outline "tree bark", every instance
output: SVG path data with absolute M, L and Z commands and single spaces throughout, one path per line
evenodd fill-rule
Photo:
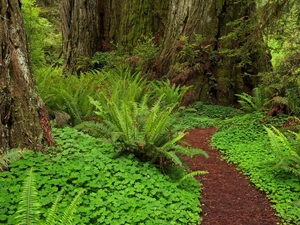
M 47 7 L 56 6 L 59 1 L 60 0 L 36 0 L 37 5 L 40 7 Z
M 4 152 L 5 150 L 18 147 L 41 151 L 46 143 L 53 144 L 49 122 L 45 108 L 41 99 L 39 98 L 32 73 L 25 32 L 21 10 L 21 0 L 0 0 L 1 15 L 0 30 L 0 42 L 1 46 L 0 51 L 0 152 Z
M 155 66 L 151 72 L 152 78 L 158 79 L 167 75 L 174 83 L 194 86 L 185 98 L 185 104 L 199 100 L 212 102 L 227 105 L 234 103 L 236 99 L 235 94 L 251 89 L 257 85 L 258 81 L 257 74 L 266 70 L 268 62 L 263 45 L 263 40 L 258 30 L 257 37 L 253 43 L 248 65 L 239 66 L 240 57 L 229 57 L 223 50 L 237 48 L 237 45 L 243 45 L 243 40 L 231 41 L 222 39 L 232 31 L 232 27 L 227 24 L 241 18 L 248 18 L 255 9 L 255 4 L 250 0 L 237 1 L 233 0 L 171 0 L 167 1 L 151 0 L 130 0 L 126 1 L 118 0 L 89 1 L 84 4 L 77 0 L 61 0 L 63 31 L 65 68 L 71 72 L 76 72 L 76 59 L 82 56 L 91 57 L 97 51 L 109 51 L 111 42 L 122 47 L 130 52 L 137 44 L 139 39 L 153 37 L 156 44 L 160 46 L 160 53 Z M 247 36 L 241 37 L 244 41 Z
M 85 1 L 79 0 L 61 0 L 61 7 L 60 5 L 62 27 L 63 43 L 63 47 L 64 65 L 65 71 L 72 73 L 77 72 L 77 61 L 82 57 L 92 57 L 95 52 L 102 50 L 102 35 L 100 35 L 104 32 L 100 29 L 103 27 L 103 23 L 100 6 L 102 5 L 102 1 L 94 0 Z
M 262 35 L 258 35 L 256 42 L 251 48 L 256 49 L 250 59 L 251 63 L 243 66 L 238 65 L 239 57 L 230 57 L 226 54 L 222 53 L 224 50 L 237 48 L 239 40 L 235 42 L 221 39 L 232 31 L 232 27 L 226 25 L 236 19 L 249 17 L 255 8 L 249 1 L 241 1 L 237 3 L 233 0 L 171 0 L 169 10 L 168 20 L 159 61 L 162 64 L 158 67 L 164 69 L 155 76 L 159 77 L 165 74 L 176 83 L 186 85 L 194 85 L 184 100 L 186 104 L 199 100 L 204 101 L 211 101 L 218 104 L 227 105 L 233 104 L 236 99 L 235 94 L 251 89 L 258 84 L 257 74 L 266 70 L 268 62 L 264 49 L 262 49 L 263 43 Z M 199 52 L 198 54 L 189 56 L 182 57 L 181 54 L 185 45 L 191 45 L 195 44 L 192 49 Z M 196 44 L 196 38 L 199 34 L 202 38 L 200 42 Z M 181 37 L 186 37 L 188 43 L 183 43 Z M 245 76 L 246 73 L 252 78 Z
M 129 51 L 133 49 L 137 42 L 141 38 L 151 38 L 155 36 L 157 43 L 163 34 L 162 19 L 161 15 L 166 14 L 168 5 L 168 1 L 150 0 L 132 0 L 128 1 L 116 0 L 105 0 L 99 1 L 93 0 L 89 1 L 73 0 L 61 0 L 61 15 L 62 27 L 63 45 L 64 65 L 65 71 L 72 73 L 78 72 L 76 66 L 80 57 L 92 57 L 98 51 L 111 51 L 111 43 L 124 47 L 124 49 Z

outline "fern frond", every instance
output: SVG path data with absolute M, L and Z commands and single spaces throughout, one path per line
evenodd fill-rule
M 35 225 L 37 222 L 39 218 L 40 213 L 39 208 L 40 208 L 40 204 L 38 201 L 38 196 L 36 187 L 35 180 L 33 173 L 33 169 L 31 168 L 28 172 L 28 176 L 24 182 L 23 190 L 21 196 L 21 200 L 19 203 L 19 207 L 17 211 L 16 221 L 21 225 Z
M 177 155 L 175 151 L 166 151 L 166 150 L 162 148 L 158 148 L 160 153 L 162 153 L 163 156 L 168 159 L 172 161 L 174 164 L 179 166 L 183 166 L 183 162 Z
M 279 130 L 272 126 L 269 128 L 265 126 L 264 127 L 267 132 L 270 142 L 271 147 L 273 152 L 278 159 L 284 158 L 286 154 L 284 152 L 286 148 L 289 152 L 291 149 L 290 145 L 287 139 Z
M 55 201 L 52 205 L 52 206 L 49 211 L 48 214 L 48 215 L 46 219 L 46 224 L 49 225 L 55 225 L 57 220 L 57 214 L 58 204 L 61 199 L 63 192 L 63 190 L 61 190 L 57 196 L 56 200 Z
M 80 190 L 71 203 L 64 212 L 61 220 L 60 221 L 61 224 L 64 225 L 72 225 L 73 215 L 74 211 L 75 212 L 77 204 L 78 204 L 79 198 L 81 195 L 85 190 L 83 189 L 81 190 Z
M 273 152 L 279 161 L 275 166 L 275 168 L 279 168 L 291 173 L 297 176 L 300 176 L 300 156 L 298 148 L 299 146 L 295 145 L 293 146 L 288 140 L 279 130 L 274 127 L 271 127 L 272 129 L 265 127 L 269 137 L 271 146 Z M 296 142 L 298 138 L 298 135 L 296 135 Z
M 195 171 L 188 173 L 181 178 L 178 183 L 180 184 L 181 183 L 185 180 L 189 178 L 194 177 L 200 175 L 204 175 L 209 173 L 206 171 L 198 170 L 196 171 Z
M 15 148 L 7 150 L 1 157 L 0 155 L 0 170 L 3 171 L 3 170 L 8 168 L 11 163 L 12 162 L 17 160 L 21 158 L 23 154 L 25 154 L 30 150 L 25 149 Z

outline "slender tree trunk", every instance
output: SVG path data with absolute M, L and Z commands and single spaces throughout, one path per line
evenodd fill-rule
M 26 37 L 21 10 L 21 0 L 0 0 L 1 15 L 0 30 L 0 42 L 1 46 L 0 51 L 0 152 L 4 152 L 6 149 L 19 147 L 22 148 L 28 148 L 34 150 L 42 150 L 47 141 L 49 144 L 53 144 L 49 122 L 45 108 L 42 101 L 38 95 L 33 77 L 28 52 Z

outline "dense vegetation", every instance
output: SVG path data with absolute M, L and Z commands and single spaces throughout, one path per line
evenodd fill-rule
M 181 159 L 181 155 L 207 154 L 201 150 L 182 146 L 180 141 L 186 134 L 184 130 L 189 128 L 215 126 L 219 130 L 213 137 L 212 144 L 223 153 L 226 160 L 237 165 L 240 170 L 249 177 L 255 186 L 267 194 L 278 214 L 285 224 L 300 224 L 300 132 L 299 128 L 300 104 L 299 100 L 300 88 L 299 78 L 300 68 L 299 40 L 298 7 L 293 1 L 277 16 L 272 10 L 277 1 L 261 1 L 258 12 L 269 9 L 261 21 L 262 26 L 271 28 L 265 30 L 264 37 L 272 57 L 273 70 L 260 74 L 261 84 L 250 92 L 237 94 L 240 109 L 199 102 L 184 109 L 180 104 L 189 87 L 174 86 L 169 80 L 148 81 L 145 69 L 154 58 L 158 50 L 151 40 L 144 40 L 129 54 L 120 49 L 110 52 L 99 52 L 92 58 L 80 58 L 78 66 L 79 74 L 63 74 L 62 63 L 58 55 L 60 43 L 56 41 L 60 35 L 56 24 L 40 16 L 40 12 L 32 0 L 23 0 L 23 10 L 35 75 L 40 95 L 46 105 L 53 122 L 53 133 L 57 146 L 46 149 L 44 153 L 31 152 L 25 149 L 13 149 L 0 158 L 0 168 L 4 170 L 0 175 L 0 224 L 29 224 L 31 220 L 49 224 L 52 217 L 52 224 L 126 224 L 130 223 L 145 224 L 199 224 L 201 208 L 199 203 L 201 186 L 193 177 L 206 171 L 191 172 Z M 186 43 L 181 53 L 187 58 L 194 58 L 193 44 Z M 245 48 L 225 53 L 233 57 L 244 52 Z M 240 36 L 241 29 L 235 29 L 229 38 Z M 128 66 L 132 57 L 136 59 L 133 67 Z M 67 208 L 75 197 L 71 208 Z M 52 11 L 54 17 L 58 14 Z

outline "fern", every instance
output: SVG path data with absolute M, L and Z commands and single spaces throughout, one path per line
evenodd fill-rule
M 292 132 L 291 133 L 296 136 L 296 140 L 292 141 L 293 140 L 288 140 L 279 130 L 272 126 L 270 127 L 272 128 L 265 127 L 266 130 L 268 134 L 270 141 L 271 149 L 273 153 L 279 162 L 275 165 L 275 168 L 279 168 L 300 177 L 300 143 L 299 138 L 300 140 L 300 134 Z
M 190 177 L 195 177 L 195 176 L 208 174 L 208 172 L 206 171 L 196 170 L 198 171 L 195 171 L 188 173 L 181 178 L 178 183 L 180 184 L 187 179 L 192 178 Z
M 30 150 L 25 149 L 15 148 L 7 150 L 1 157 L 0 155 L 0 170 L 2 171 L 9 168 L 10 163 L 17 160 L 21 158 L 23 154 L 25 154 Z
M 63 192 L 63 190 L 61 190 L 58 195 L 55 201 L 52 205 L 52 206 L 49 211 L 47 216 L 46 221 L 45 219 L 46 224 L 55 224 L 55 223 L 57 219 L 57 211 L 59 202 L 61 199 Z
M 32 168 L 28 171 L 27 175 L 28 175 L 24 182 L 23 191 L 21 195 L 21 200 L 19 203 L 19 207 L 17 213 L 16 219 L 19 225 L 33 225 L 37 223 L 40 213 L 39 209 L 41 205 L 40 204 L 38 200 L 37 191 L 35 184 L 35 180 L 33 174 L 33 170 Z
M 154 101 L 157 95 L 158 96 L 164 95 L 163 101 L 163 105 L 171 105 L 176 103 L 180 104 L 184 95 L 191 87 L 192 86 L 182 86 L 174 84 L 171 84 L 170 80 L 163 81 L 159 80 L 155 81 L 156 82 L 151 83 L 151 89 L 152 87 L 153 91 L 155 94 L 153 97 Z
M 99 120 L 102 124 L 91 124 L 91 132 L 97 128 L 97 133 L 105 136 L 114 146 L 119 153 L 123 152 L 134 153 L 138 158 L 155 162 L 161 161 L 167 159 L 177 166 L 182 167 L 183 163 L 180 156 L 184 154 L 191 156 L 191 151 L 187 148 L 178 145 L 178 142 L 183 138 L 185 134 L 172 130 L 172 123 L 176 123 L 173 112 L 178 105 L 184 91 L 180 91 L 180 87 L 171 86 L 169 81 L 164 84 L 170 86 L 170 93 L 173 93 L 176 97 L 173 103 L 166 103 L 166 93 L 160 91 L 158 96 L 154 97 L 153 89 L 149 88 L 153 83 L 147 84 L 145 78 L 141 77 L 140 73 L 133 74 L 128 71 L 121 70 L 107 76 L 106 84 L 108 85 L 101 90 L 97 98 L 90 98 L 90 101 L 96 109 L 95 114 L 99 116 Z M 197 154 L 205 154 L 202 150 L 194 151 Z M 85 130 L 88 130 L 88 126 L 85 126 Z
M 60 221 L 61 224 L 64 225 L 72 225 L 73 215 L 76 209 L 77 203 L 78 205 L 79 198 L 81 195 L 85 190 L 83 189 L 81 190 L 80 190 L 71 203 L 64 212 L 61 220 Z
M 246 93 L 238 94 L 235 95 L 241 99 L 238 101 L 242 107 L 242 109 L 246 110 L 248 112 L 260 111 L 260 110 L 264 109 L 264 107 L 268 101 L 268 99 L 266 96 L 266 92 L 261 87 L 257 87 L 252 90 L 253 94 L 253 96 L 250 95 Z
M 40 212 L 39 210 L 41 206 L 40 202 L 38 200 L 38 193 L 36 187 L 35 179 L 34 176 L 32 168 L 27 172 L 27 177 L 24 182 L 23 190 L 21 196 L 21 200 L 19 203 L 19 207 L 16 213 L 15 219 L 19 225 L 33 225 L 38 224 L 53 225 L 57 225 L 59 224 L 64 225 L 68 225 L 66 224 L 72 225 L 73 214 L 76 209 L 78 202 L 79 198 L 84 191 L 84 189 L 80 190 L 71 203 L 65 210 L 61 219 L 58 218 L 57 213 L 58 206 L 62 196 L 63 191 L 60 192 L 52 206 L 48 212 L 48 215 L 45 221 L 40 221 Z

